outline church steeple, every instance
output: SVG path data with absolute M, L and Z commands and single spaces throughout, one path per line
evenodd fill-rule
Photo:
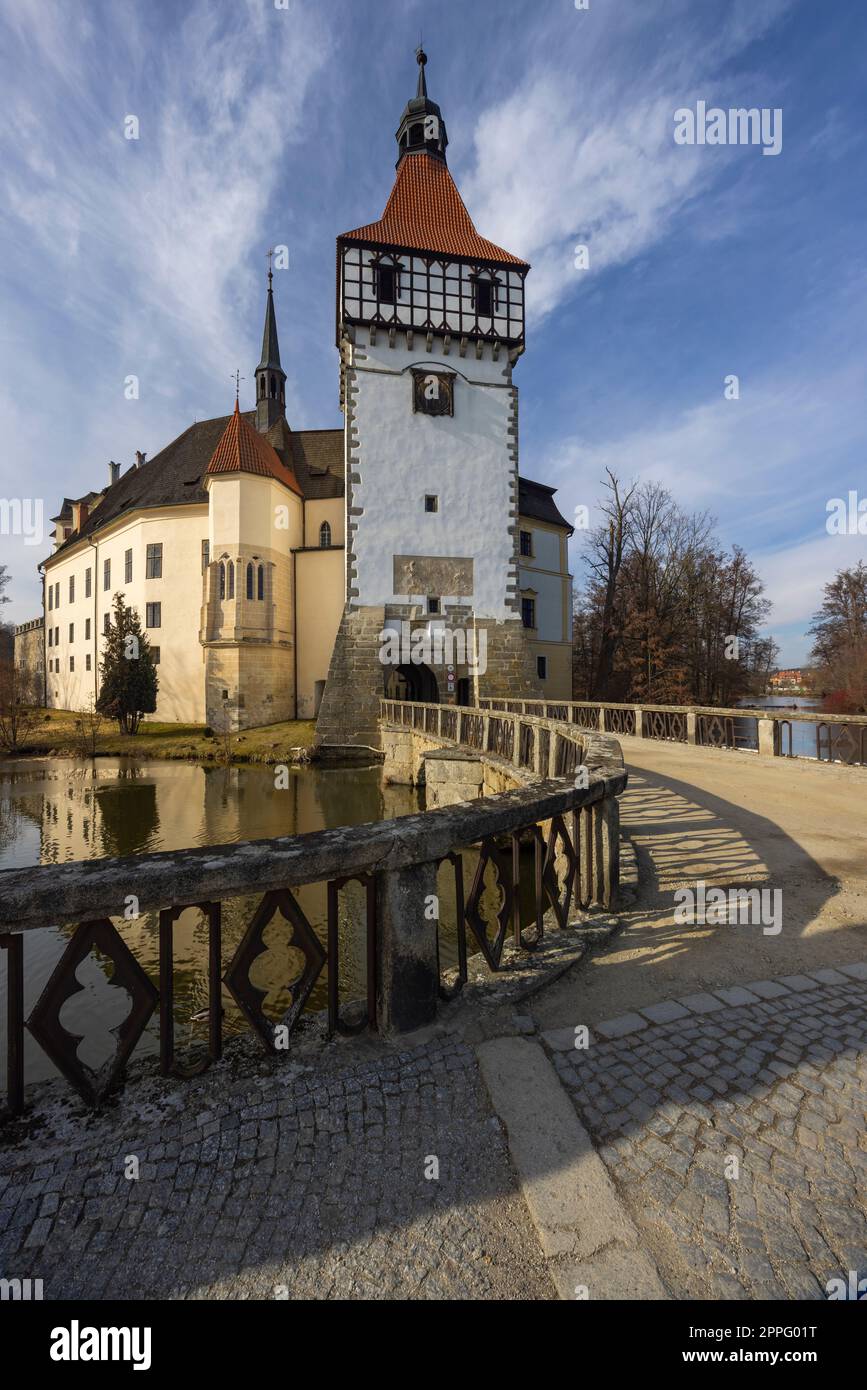
M 272 286 L 273 273 L 269 266 L 267 299 L 261 359 L 255 373 L 256 385 L 256 422 L 258 431 L 265 433 L 280 419 L 285 416 L 285 385 L 286 375 L 281 366 Z
M 398 167 L 405 156 L 426 153 L 445 163 L 448 138 L 440 107 L 428 97 L 425 70 L 427 56 L 420 46 L 416 54 L 419 70 L 416 96 L 408 102 L 404 110 L 396 135 L 398 146 Z

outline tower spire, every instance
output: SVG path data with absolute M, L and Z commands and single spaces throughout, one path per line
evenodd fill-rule
M 417 93 L 405 106 L 396 135 L 398 146 L 398 166 L 406 155 L 427 154 L 445 163 L 448 138 L 440 107 L 428 95 L 426 80 L 427 55 L 420 43 L 415 53 L 418 67 Z
M 264 433 L 285 415 L 285 385 L 286 375 L 281 366 L 273 291 L 273 272 L 271 268 L 272 249 L 267 254 L 269 265 L 265 320 L 263 334 L 261 360 L 255 371 L 256 387 L 256 422 L 258 430 Z

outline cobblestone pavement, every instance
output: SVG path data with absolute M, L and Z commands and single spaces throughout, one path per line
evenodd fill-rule
M 473 1051 L 462 1043 L 444 1043 L 358 1063 L 326 1078 L 308 1068 L 308 1080 L 289 1066 L 240 1082 L 218 1067 L 159 1107 L 124 1097 L 115 1110 L 95 1119 L 80 1110 L 51 1134 L 0 1152 L 0 1276 L 43 1278 L 45 1298 L 540 1298 L 554 1296 L 523 1201 L 517 1191 L 499 1123 L 490 1109 Z M 203 1093 L 211 1096 L 208 1110 L 181 1109 Z M 439 1161 L 439 1178 L 425 1178 L 426 1161 L 432 1156 Z M 139 1159 L 139 1179 L 127 1178 L 129 1155 Z M 28 1157 L 39 1148 L 38 1167 Z
M 694 1011 L 666 1023 L 618 1019 L 585 1050 L 554 1052 L 555 1065 L 674 1297 L 807 1299 L 825 1297 L 827 1280 L 850 1271 L 867 1272 L 867 983 L 828 970 L 832 983 L 801 976 L 763 984 L 766 999 L 731 1006 L 707 995 L 693 998 Z M 687 1010 L 667 1004 L 656 1017 L 683 1015 Z M 737 1158 L 740 1176 L 727 1178 L 727 1164 Z M 732 1005 L 744 991 L 730 991 Z

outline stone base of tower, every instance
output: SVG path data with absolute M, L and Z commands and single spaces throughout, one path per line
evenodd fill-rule
M 397 605 L 346 609 L 336 638 L 328 677 L 317 722 L 316 742 L 318 746 L 359 745 L 380 748 L 380 702 L 385 693 L 388 669 L 381 660 L 384 626 L 402 622 L 407 643 L 428 625 L 428 618 L 408 618 L 409 610 Z M 455 617 L 450 625 L 453 633 L 460 630 L 467 635 L 464 650 L 476 654 L 477 672 L 458 658 L 451 667 L 434 659 L 425 668 L 433 676 L 438 695 L 417 694 L 414 699 L 439 699 L 441 703 L 474 702 L 479 698 L 529 699 L 545 697 L 538 678 L 528 633 L 519 620 L 461 620 Z
M 291 720 L 295 717 L 294 670 L 294 654 L 290 647 L 252 643 L 242 645 L 205 648 L 206 721 L 215 732 L 234 731 Z
M 381 699 L 384 693 L 384 669 L 380 659 L 385 612 L 384 606 L 346 608 L 337 633 L 326 684 L 317 720 L 316 746 L 356 744 L 380 748 L 379 716 Z
M 475 623 L 477 645 L 481 653 L 481 635 L 483 631 L 486 639 L 486 669 L 478 678 L 478 694 L 480 698 L 515 699 L 544 698 L 545 692 L 538 676 L 528 633 L 519 619 L 500 621 L 477 619 Z

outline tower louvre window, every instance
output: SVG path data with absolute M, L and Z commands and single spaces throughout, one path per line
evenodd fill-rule
M 228 599 L 234 599 L 235 595 L 235 569 L 233 561 L 229 561 L 227 568 L 228 590 Z
M 252 600 L 254 595 L 254 568 L 251 562 L 246 566 L 246 596 L 248 600 Z
M 258 567 L 257 582 L 257 596 L 258 600 L 264 600 L 264 567 L 261 563 Z

